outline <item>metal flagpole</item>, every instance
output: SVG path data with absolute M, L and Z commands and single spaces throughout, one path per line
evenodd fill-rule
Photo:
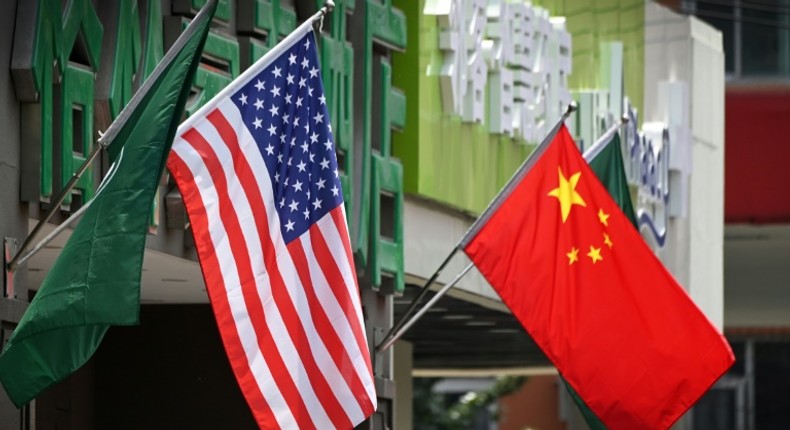
M 15 259 L 9 264 L 14 263 L 16 267 L 24 263 L 49 243 L 86 211 L 93 201 L 93 199 L 83 205 L 65 221 L 58 225 L 55 229 L 28 252 L 23 256 L 20 251 L 15 255 Z
M 17 267 L 25 262 L 33 256 L 55 238 L 78 218 L 88 209 L 117 171 L 117 167 L 122 155 L 122 151 L 116 162 L 111 165 L 109 170 L 100 184 L 93 198 L 85 203 L 74 213 L 67 219 L 60 224 L 48 235 L 37 244 L 30 251 L 23 255 L 20 251 L 15 256 L 15 267 Z
M 390 347 L 414 324 L 451 288 L 456 285 L 458 281 L 472 269 L 474 263 L 469 263 L 462 271 L 458 273 L 452 281 L 440 289 L 428 302 L 391 337 L 384 343 L 377 348 L 378 353 L 386 350 Z
M 413 299 L 405 313 L 393 327 L 389 331 L 377 349 L 381 347 L 386 342 L 397 332 L 403 327 L 406 322 L 408 317 L 412 314 L 429 291 L 429 287 L 433 284 L 460 248 L 457 244 L 424 285 L 418 295 Z
M 408 327 L 404 328 L 408 322 L 409 327 L 414 324 L 419 317 L 448 290 L 448 286 L 443 287 L 420 312 L 411 319 L 410 315 L 429 291 L 429 287 L 435 282 L 441 272 L 457 252 L 468 244 L 469 240 L 473 238 L 491 215 L 511 193 L 521 180 L 537 161 L 546 149 L 566 119 L 578 108 L 576 102 L 571 102 L 567 107 L 564 113 L 544 139 L 523 163 L 489 205 L 467 231 L 440 266 L 423 286 L 420 292 L 411 303 L 407 311 L 389 331 L 380 344 L 376 347 L 376 351 L 380 353 L 384 351 L 390 346 L 404 333 Z M 472 263 L 460 272 L 462 276 L 471 269 Z M 454 284 L 461 278 L 457 276 L 450 286 Z
M 81 177 L 98 155 L 101 150 L 106 148 L 107 145 L 100 138 L 96 145 L 68 182 L 63 188 L 55 200 L 50 203 L 50 206 L 46 214 L 36 225 L 33 230 L 26 238 L 14 256 L 7 265 L 8 271 L 13 272 L 20 263 L 21 257 L 30 246 L 45 224 L 47 224 L 59 209 L 62 203 L 77 183 Z M 29 258 L 26 254 L 25 261 Z
M 613 124 L 597 141 L 584 152 L 583 156 L 586 161 L 589 162 L 597 156 L 615 134 L 619 128 L 628 123 L 629 119 L 627 115 L 623 115 L 618 123 Z

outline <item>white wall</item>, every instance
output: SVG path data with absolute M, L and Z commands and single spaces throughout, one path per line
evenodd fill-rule
M 691 131 L 691 166 L 687 199 L 687 217 L 677 217 L 670 220 L 666 246 L 658 255 L 681 284 L 685 286 L 693 299 L 719 329 L 723 324 L 723 213 L 724 191 L 724 55 L 722 50 L 721 33 L 696 18 L 682 16 L 651 2 L 647 2 L 645 10 L 645 104 L 643 117 L 645 121 L 667 121 L 666 115 L 677 113 L 671 109 L 664 109 L 658 101 L 661 97 L 659 82 L 684 81 L 688 86 L 690 127 Z

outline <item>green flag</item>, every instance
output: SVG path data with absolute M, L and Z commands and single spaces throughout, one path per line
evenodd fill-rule
M 92 356 L 110 325 L 134 325 L 138 323 L 141 275 L 149 212 L 177 127 L 183 115 L 185 105 L 216 7 L 217 0 L 210 0 L 179 38 L 161 62 L 101 139 L 110 143 L 108 150 L 112 164 L 109 172 L 14 332 L 0 358 L 0 380 L 12 402 L 20 408 L 50 386 L 64 379 L 80 367 Z
M 623 212 L 636 229 L 637 223 L 623 165 L 620 136 L 616 132 L 611 139 L 600 148 L 588 162 L 593 171 Z M 606 430 L 606 427 L 588 407 L 571 386 L 563 379 L 564 384 L 572 398 L 578 407 L 591 430 Z
M 634 209 L 632 203 L 624 168 L 621 146 L 621 141 L 618 133 L 615 133 L 609 142 L 602 147 L 588 163 L 593 171 L 626 216 L 635 227 L 638 228 Z

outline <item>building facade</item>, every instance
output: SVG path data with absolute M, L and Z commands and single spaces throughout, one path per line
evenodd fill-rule
M 680 13 L 696 17 L 721 31 L 725 55 L 726 85 L 725 95 L 726 115 L 725 138 L 726 143 L 725 188 L 724 284 L 725 288 L 724 327 L 736 355 L 736 365 L 726 377 L 730 387 L 724 401 L 733 406 L 729 419 L 735 422 L 735 429 L 767 429 L 784 427 L 790 419 L 790 406 L 784 393 L 790 386 L 790 345 L 788 313 L 790 297 L 785 289 L 790 271 L 786 263 L 790 257 L 790 206 L 782 185 L 788 177 L 783 165 L 788 155 L 786 119 L 790 112 L 790 3 L 783 0 L 763 2 L 734 1 L 730 2 L 689 1 L 665 2 Z
M 557 119 L 569 101 L 578 100 L 581 110 L 567 122 L 583 150 L 625 113 L 633 120 L 623 136 L 633 193 L 645 218 L 640 228 L 647 241 L 707 315 L 720 328 L 729 314 L 723 304 L 724 60 L 720 34 L 699 20 L 683 17 L 641 0 L 516 2 L 468 0 L 335 0 L 335 10 L 324 20 L 320 35 L 323 80 L 337 147 L 369 344 L 376 346 L 475 219 Z M 98 132 L 106 129 L 205 0 L 19 0 L 0 3 L 0 130 L 0 232 L 7 255 L 14 252 L 95 143 Z M 113 327 L 90 363 L 19 411 L 0 394 L 0 429 L 181 428 L 254 428 L 254 424 L 226 359 L 208 302 L 182 200 L 166 173 L 151 212 L 143 275 L 140 327 Z M 388 353 L 373 354 L 379 410 L 362 428 L 411 429 L 412 376 L 528 374 L 546 379 L 537 397 L 553 396 L 551 421 L 574 429 L 581 425 L 580 417 L 562 406 L 567 402 L 549 363 L 478 273 L 471 273 Z M 324 3 L 319 0 L 221 0 L 186 112 L 196 110 Z M 5 281 L 0 305 L 1 339 L 6 342 L 69 235 L 65 233 Z M 90 198 L 108 166 L 104 159 L 94 164 L 45 230 L 51 230 Z M 440 276 L 439 285 L 448 282 L 467 262 L 459 255 Z

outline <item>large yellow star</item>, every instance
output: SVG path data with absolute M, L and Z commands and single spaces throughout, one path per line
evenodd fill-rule
M 601 255 L 600 254 L 601 249 L 600 248 L 596 248 L 591 245 L 590 248 L 590 252 L 586 254 L 586 255 L 590 257 L 594 265 L 597 261 L 601 261 L 603 259 Z
M 561 168 L 558 168 L 559 178 L 559 186 L 548 193 L 549 196 L 555 197 L 559 200 L 561 207 L 561 211 L 563 223 L 565 222 L 571 210 L 572 205 L 576 204 L 586 208 L 586 204 L 585 202 L 575 189 L 580 177 L 580 171 L 572 175 L 569 180 L 564 176 Z
M 571 265 L 576 262 L 578 262 L 578 255 L 579 249 L 574 247 L 572 247 L 571 251 L 567 253 L 566 254 L 566 255 L 569 259 L 569 265 Z

